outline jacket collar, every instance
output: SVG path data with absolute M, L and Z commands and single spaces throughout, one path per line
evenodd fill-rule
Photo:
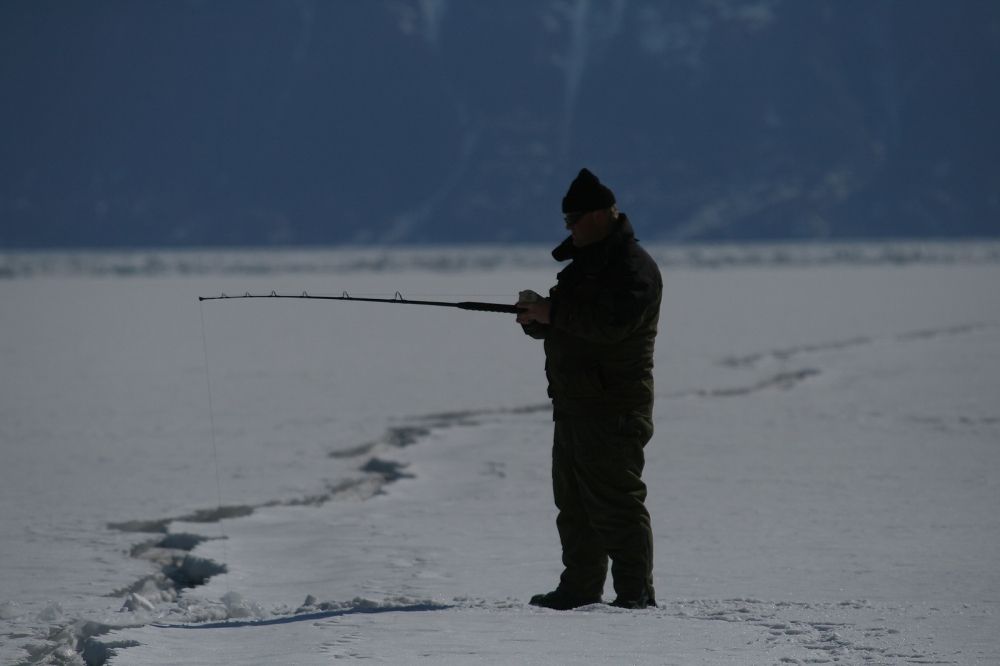
M 569 260 L 597 261 L 606 257 L 609 250 L 614 247 L 635 239 L 633 227 L 625 214 L 620 214 L 616 226 L 608 237 L 598 242 L 582 248 L 578 248 L 572 244 L 572 236 L 567 237 L 563 242 L 552 251 L 552 255 L 555 260 L 561 262 Z

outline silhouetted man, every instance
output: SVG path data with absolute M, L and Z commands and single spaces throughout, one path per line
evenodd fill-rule
M 516 318 L 529 336 L 544 340 L 549 395 L 553 403 L 554 436 L 552 478 L 564 570 L 555 591 L 533 596 L 529 603 L 562 611 L 601 601 L 609 560 L 616 596 L 613 606 L 643 608 L 656 604 L 652 579 L 653 547 L 650 517 L 644 504 L 647 489 L 642 479 L 645 445 L 653 435 L 652 410 L 654 396 L 652 366 L 662 290 L 662 279 L 654 260 L 638 245 L 628 218 L 617 210 L 615 196 L 590 170 L 582 169 L 562 201 L 565 224 L 572 234 L 551 253 L 557 261 L 571 260 L 545 299 L 532 292 L 522 292 L 518 306 L 524 309 Z

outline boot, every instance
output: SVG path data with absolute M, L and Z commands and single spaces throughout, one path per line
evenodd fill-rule
M 650 593 L 648 589 L 643 589 L 638 594 L 633 596 L 619 595 L 611 604 L 610 606 L 627 609 L 644 609 L 657 606 L 655 600 Z
M 558 610 L 569 610 L 584 606 L 601 602 L 601 597 L 582 597 L 566 591 L 560 587 L 555 590 L 547 593 L 539 594 L 532 596 L 529 602 L 531 605 Z

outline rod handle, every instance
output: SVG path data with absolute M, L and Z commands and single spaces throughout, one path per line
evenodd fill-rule
M 468 310 L 492 312 L 516 314 L 522 310 L 515 305 L 493 303 L 489 303 L 469 301 L 456 303 L 456 307 L 464 310 Z

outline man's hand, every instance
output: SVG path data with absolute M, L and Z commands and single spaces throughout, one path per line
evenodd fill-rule
M 521 309 L 516 318 L 517 323 L 523 325 L 535 322 L 543 324 L 549 324 L 550 320 L 551 302 L 547 299 L 533 301 L 519 300 L 516 306 Z

